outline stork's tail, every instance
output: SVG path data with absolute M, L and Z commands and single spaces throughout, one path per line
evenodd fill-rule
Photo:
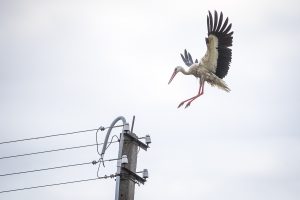
M 217 85 L 219 88 L 227 92 L 228 92 L 232 91 L 230 89 L 225 82 L 225 80 L 224 82 L 221 78 L 221 85 Z
M 229 87 L 227 86 L 226 82 L 221 79 L 218 77 L 214 75 L 210 80 L 207 80 L 207 82 L 211 84 L 213 86 L 219 87 L 218 88 L 223 90 L 227 92 L 230 92 L 231 91 Z

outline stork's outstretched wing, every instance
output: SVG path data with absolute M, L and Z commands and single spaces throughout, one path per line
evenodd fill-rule
M 219 78 L 223 78 L 227 75 L 231 61 L 232 55 L 232 50 L 228 47 L 232 47 L 233 31 L 230 32 L 230 31 L 232 24 L 228 24 L 228 16 L 225 20 L 223 24 L 223 13 L 221 12 L 219 17 L 218 18 L 218 14 L 215 10 L 213 18 L 212 15 L 209 10 L 209 13 L 207 17 L 207 18 L 208 38 L 206 38 L 206 41 L 208 48 L 208 51 L 212 51 L 209 47 L 213 47 L 217 49 L 217 54 L 213 55 L 215 53 L 213 52 L 208 52 L 208 57 L 213 56 L 213 58 L 208 58 L 208 60 L 212 60 L 217 59 L 217 61 L 215 65 L 214 63 L 213 70 L 215 73 Z M 217 39 L 214 38 L 216 37 Z
M 194 62 L 190 53 L 185 49 L 184 54 L 185 55 L 181 54 L 180 54 L 182 59 L 185 64 L 189 67 L 193 64 L 194 64 Z M 198 63 L 198 61 L 196 58 L 195 63 Z

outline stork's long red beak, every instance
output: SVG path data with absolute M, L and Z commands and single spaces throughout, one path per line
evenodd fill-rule
M 174 70 L 174 71 L 168 83 L 169 85 L 171 83 L 173 79 L 176 75 L 178 71 Z

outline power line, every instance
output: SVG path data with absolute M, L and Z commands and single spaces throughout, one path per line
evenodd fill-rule
M 4 174 L 0 174 L 0 177 L 16 175 L 30 173 L 44 171 L 57 169 L 64 168 L 79 166 L 81 166 L 91 164 L 95 165 L 96 164 L 100 162 L 111 161 L 118 160 L 118 158 L 114 159 L 110 159 L 102 161 L 96 161 L 88 162 L 73 164 L 58 166 L 47 168 L 38 169 L 34 170 L 24 171 L 16 172 Z
M 91 144 L 76 146 L 69 147 L 56 149 L 42 151 L 29 153 L 15 155 L 0 157 L 0 161 L 2 159 L 6 159 L 19 157 L 35 155 L 39 154 L 55 152 L 60 151 L 62 151 L 76 149 L 90 147 L 98 145 L 103 145 L 103 143 L 98 143 L 100 144 Z M 120 141 L 113 141 L 110 143 L 115 143 Z
M 15 175 L 22 174 L 37 172 L 42 171 L 52 170 L 62 168 L 72 167 L 85 165 L 90 164 L 92 164 L 92 162 L 84 162 L 86 163 L 81 163 L 66 165 L 53 167 L 47 168 L 38 169 L 34 170 L 25 171 L 10 173 L 4 174 L 0 174 L 0 177 Z
M 79 133 L 83 133 L 93 131 L 99 130 L 97 129 L 90 129 L 88 130 L 78 131 L 65 133 L 57 134 L 43 136 L 37 137 L 28 138 L 15 140 L 8 141 L 2 142 L 0 142 L 0 146 L 2 144 L 13 143 L 26 141 L 33 140 L 42 139 L 52 137 L 61 136 L 75 134 Z
M 54 152 L 59 151 L 69 150 L 74 149 L 88 147 L 98 145 L 96 144 L 90 144 L 88 145 L 84 145 L 71 147 L 56 149 L 43 151 L 28 153 L 15 155 L 9 156 L 0 157 L 0 161 L 2 159 L 14 158 L 18 157 L 27 156 L 39 154 Z M 99 145 L 101 145 L 100 143 Z
M 0 157 L 0 160 L 6 159 L 13 158 L 21 157 L 34 155 L 48 153 L 60 151 L 70 150 L 83 148 L 90 147 L 98 145 L 99 146 L 104 144 L 105 143 L 100 143 L 98 144 L 91 144 L 76 146 L 69 147 L 56 149 L 41 151 L 29 153 L 13 155 L 9 156 L 6 156 Z M 108 144 L 110 145 L 111 143 L 115 143 L 119 142 L 119 137 L 118 140 L 112 141 Z M 115 134 L 114 137 L 117 137 Z M 107 149 L 109 147 L 108 145 Z
M 96 146 L 96 145 L 99 146 L 104 144 L 105 143 L 101 143 L 97 144 L 91 144 L 76 146 L 69 147 L 56 149 L 41 151 L 29 153 L 13 155 L 9 156 L 6 156 L 0 157 L 0 160 L 6 159 L 13 158 L 21 157 L 34 155 L 48 153 L 60 151 L 71 150 L 76 149 L 89 147 Z M 118 140 L 113 141 L 112 140 L 109 144 L 107 148 L 108 148 L 111 143 L 115 143 L 119 142 L 119 137 Z M 117 137 L 115 134 L 113 137 Z
M 63 182 L 51 184 L 43 185 L 28 187 L 14 189 L 8 190 L 0 191 L 0 194 L 4 193 L 20 191 L 24 190 L 37 189 L 37 188 L 50 187 L 54 186 L 70 184 L 75 183 L 91 181 L 101 179 L 113 178 L 119 175 L 117 174 L 110 174 L 112 175 L 107 175 L 100 177 L 88 179 L 77 180 L 73 181 Z
M 109 128 L 111 127 L 102 127 L 95 129 L 91 129 L 79 131 L 70 132 L 58 134 L 49 135 L 37 137 L 27 138 L 14 140 L 2 142 L 0 142 L 0 145 L 4 144 L 20 142 L 32 140 L 45 139 L 45 138 L 61 136 L 69 135 L 74 134 L 82 133 L 94 131 L 99 131 L 99 130 L 103 131 L 108 128 Z M 121 127 L 124 125 L 119 125 L 117 126 L 113 126 L 112 128 Z

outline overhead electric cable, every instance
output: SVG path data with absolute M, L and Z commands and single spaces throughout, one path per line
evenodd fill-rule
M 15 175 L 22 174 L 37 172 L 42 171 L 52 170 L 62 168 L 72 167 L 76 166 L 80 166 L 90 164 L 92 164 L 92 162 L 88 162 L 84 163 L 81 163 L 66 165 L 53 167 L 47 168 L 38 169 L 34 170 L 25 171 L 10 173 L 4 174 L 0 174 L 0 177 Z
M 27 156 L 35 155 L 39 154 L 55 152 L 60 151 L 62 151 L 76 149 L 89 147 L 98 145 L 96 144 L 89 144 L 87 145 L 83 145 L 70 147 L 55 149 L 42 151 L 29 153 L 15 155 L 7 156 L 0 157 L 0 160 L 3 159 L 13 158 Z M 120 141 L 118 141 L 113 141 L 110 143 L 116 143 Z M 99 143 L 98 146 L 103 145 L 103 143 Z
M 14 189 L 8 190 L 0 191 L 0 194 L 3 193 L 13 192 L 25 190 L 41 188 L 45 187 L 49 187 L 61 185 L 76 183 L 83 182 L 91 181 L 101 179 L 113 178 L 119 175 L 115 174 L 112 174 L 110 175 L 106 175 L 101 177 L 86 179 L 72 181 L 56 183 L 52 184 L 43 185 L 28 187 Z
M 95 129 L 91 129 L 79 131 L 70 132 L 66 133 L 56 134 L 43 136 L 37 137 L 27 138 L 15 140 L 8 141 L 2 142 L 0 142 L 0 145 L 4 144 L 20 142 L 32 140 L 42 139 L 52 137 L 62 136 L 74 134 L 89 132 L 94 131 L 100 130 L 104 130 L 108 128 L 109 128 L 111 127 L 102 127 Z M 121 127 L 124 125 L 119 125 L 117 126 L 113 126 L 112 128 Z
M 78 131 L 65 133 L 57 134 L 43 136 L 37 137 L 28 138 L 15 140 L 8 141 L 2 142 L 0 142 L 0 145 L 3 144 L 11 143 L 20 142 L 32 140 L 41 139 L 52 137 L 61 136 L 73 134 L 82 133 L 93 131 L 99 130 L 97 129 L 90 129 L 88 130 Z
M 56 169 L 65 168 L 71 167 L 80 166 L 91 164 L 95 165 L 95 164 L 99 163 L 101 161 L 91 161 L 93 162 L 88 162 L 72 164 L 66 165 L 58 166 L 47 168 L 38 169 L 34 170 L 24 171 L 16 172 L 4 174 L 0 174 L 0 177 L 16 175 L 30 173 L 42 171 L 52 170 Z M 115 159 L 110 159 L 102 161 L 101 162 L 108 161 L 114 161 L 119 159 L 117 158 Z

